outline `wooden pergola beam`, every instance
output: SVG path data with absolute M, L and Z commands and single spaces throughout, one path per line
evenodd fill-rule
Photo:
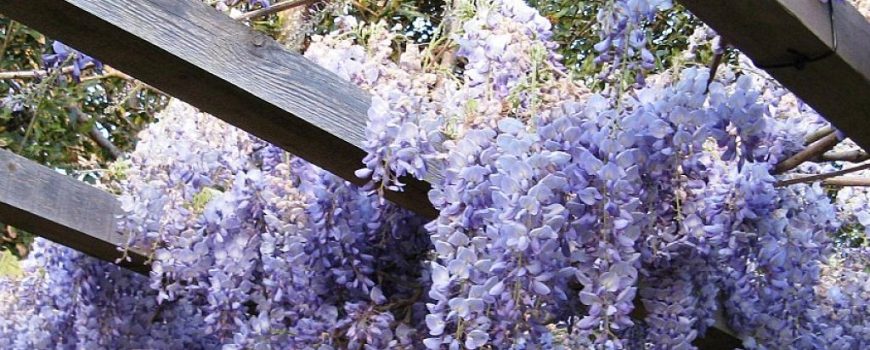
M 828 4 L 813 0 L 679 0 L 685 7 L 719 33 L 729 42 L 754 61 L 756 65 L 763 68 L 777 80 L 863 148 L 870 149 L 870 24 L 849 2 L 832 0 L 834 30 L 837 40 L 836 48 L 832 40 L 831 19 Z M 825 57 L 815 61 L 783 67 L 787 63 L 800 63 L 800 55 L 810 58 Z
M 125 246 L 126 238 L 117 232 L 117 217 L 122 213 L 117 199 L 108 193 L 50 169 L 6 150 L 0 149 L 0 221 L 39 235 L 53 241 L 106 261 L 114 262 L 124 254 L 117 248 Z M 123 261 L 118 264 L 140 273 L 147 273 L 151 266 L 144 265 L 145 259 L 143 255 L 130 251 L 131 262 Z
M 181 0 L 29 0 L 25 1 L 0 1 L 0 13 L 21 22 L 88 54 L 138 79 L 356 184 L 367 182 L 355 177 L 354 171 L 362 167 L 364 134 L 371 97 L 350 82 L 343 80 L 301 56 L 284 49 L 272 39 L 245 26 L 199 1 Z M 404 193 L 388 192 L 387 199 L 430 218 L 438 215 L 428 200 L 429 183 L 408 179 Z

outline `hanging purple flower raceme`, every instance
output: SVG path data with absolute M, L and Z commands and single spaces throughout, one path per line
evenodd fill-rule
M 314 38 L 314 45 L 305 53 L 307 57 L 345 78 L 368 90 L 373 94 L 366 131 L 366 140 L 363 145 L 368 154 L 363 160 L 364 167 L 356 172 L 357 177 L 371 180 L 366 188 L 382 194 L 385 190 L 402 191 L 404 184 L 400 179 L 406 175 L 418 179 L 424 179 L 428 173 L 427 164 L 441 140 L 440 127 L 441 119 L 430 92 L 436 81 L 435 75 L 422 69 L 422 56 L 415 46 L 409 45 L 396 63 L 389 59 L 393 53 L 391 43 L 396 37 L 381 25 L 362 27 L 358 24 L 351 24 L 345 31 L 361 28 L 369 32 L 366 44 L 371 50 L 366 50 L 359 44 L 350 44 L 346 41 L 337 41 L 330 36 Z
M 103 65 L 100 61 L 73 49 L 59 41 L 52 42 L 52 49 L 54 53 L 43 55 L 43 64 L 46 69 L 63 69 L 68 62 L 72 69 L 71 74 L 75 82 L 79 82 L 81 77 L 82 71 L 88 67 L 93 66 L 94 71 L 98 73 L 102 73 Z
M 245 348 L 457 349 L 502 348 L 692 348 L 721 311 L 746 348 L 863 348 L 868 338 L 866 256 L 860 248 L 826 262 L 830 248 L 829 235 L 843 226 L 864 229 L 862 191 L 839 191 L 837 209 L 817 185 L 775 186 L 774 165 L 802 149 L 805 136 L 824 124 L 816 114 L 743 61 L 735 70 L 726 67 L 709 87 L 706 69 L 689 68 L 647 77 L 642 88 L 595 94 L 571 80 L 560 64 L 547 20 L 521 1 L 507 0 L 463 6 L 457 16 L 462 29 L 446 38 L 458 46 L 459 67 L 433 67 L 433 48 L 410 46 L 396 54 L 396 37 L 383 24 L 365 25 L 348 16 L 337 19 L 339 31 L 314 38 L 305 56 L 373 94 L 363 149 L 368 153 L 358 174 L 372 182 L 361 189 L 313 165 L 175 101 L 143 135 L 126 168 L 121 199 L 125 212 L 120 227 L 132 248 L 150 252 L 152 273 L 147 279 L 42 242 L 25 269 L 36 272 L 19 281 L 0 279 L 0 286 L 29 291 L 0 307 L 14 321 L 0 320 L 0 347 L 46 347 Z M 644 24 L 665 1 L 612 1 L 602 7 L 600 61 L 624 72 L 649 69 Z M 371 194 L 401 188 L 403 175 L 432 181 L 431 201 L 440 214 L 432 223 Z M 629 317 L 639 301 L 648 314 L 642 321 Z M 828 171 L 829 166 L 805 165 L 798 172 Z
M 643 72 L 651 70 L 655 67 L 656 58 L 647 48 L 648 35 L 646 25 L 653 20 L 656 14 L 660 11 L 668 9 L 672 6 L 671 0 L 616 0 L 606 2 L 598 11 L 596 18 L 600 28 L 599 33 L 600 41 L 593 46 L 598 55 L 594 58 L 597 63 L 606 65 L 600 75 L 605 79 L 617 81 L 616 84 L 622 84 L 618 81 L 625 77 L 615 76 L 614 73 L 623 74 L 627 71 L 633 71 L 638 73 L 639 81 L 642 81 Z
M 148 288 L 148 278 L 112 264 L 98 260 L 42 239 L 37 239 L 30 257 L 24 262 L 26 274 L 23 279 L 7 284 L 20 297 L 2 306 L 7 324 L 0 323 L 0 345 L 12 348 L 166 348 L 170 349 L 193 348 L 210 348 L 218 345 L 216 340 L 203 333 L 203 318 L 192 305 L 181 303 L 158 307 L 155 297 L 157 292 Z
M 134 233 L 132 246 L 158 246 L 152 266 L 152 287 L 160 291 L 160 303 L 186 302 L 198 305 L 204 314 L 205 329 L 223 343 L 245 348 L 281 344 L 291 347 L 304 347 L 316 344 L 419 344 L 415 328 L 394 318 L 393 311 L 422 321 L 422 305 L 418 300 L 424 285 L 420 268 L 429 244 L 421 230 L 423 222 L 415 215 L 386 204 L 353 185 L 265 143 L 187 107 L 173 104 L 154 130 L 177 123 L 190 123 L 174 142 L 146 136 L 140 144 L 141 152 L 149 152 L 152 157 L 130 157 L 135 162 L 142 162 L 135 173 L 145 177 L 127 183 L 132 195 L 124 203 L 134 203 L 124 227 Z M 155 185 L 176 195 L 166 196 L 154 206 L 147 199 Z M 179 165 L 171 160 L 187 156 L 188 161 Z M 386 269 L 389 273 L 376 275 L 374 271 Z M 163 228 L 151 234 L 147 227 Z M 392 249 L 401 245 L 407 249 L 397 252 Z M 166 215 L 165 207 L 177 208 Z M 393 331 L 401 324 L 402 332 Z
M 431 337 L 424 342 L 428 348 L 451 347 L 479 348 L 489 344 L 515 344 L 520 347 L 535 344 L 536 339 L 552 339 L 546 321 L 575 314 L 580 310 L 564 310 L 558 307 L 578 298 L 567 282 L 575 278 L 569 263 L 571 238 L 566 236 L 569 213 L 566 202 L 570 173 L 560 171 L 569 166 L 571 158 L 565 147 L 578 147 L 576 137 L 561 146 L 556 138 L 547 150 L 539 133 L 558 134 L 578 120 L 553 111 L 553 101 L 537 100 L 539 93 L 559 85 L 538 82 L 522 67 L 530 67 L 552 75 L 555 68 L 547 54 L 549 25 L 536 25 L 543 20 L 523 4 L 506 2 L 480 6 L 476 16 L 464 24 L 465 34 L 458 38 L 460 56 L 467 59 L 465 81 L 452 87 L 447 102 L 460 102 L 447 107 L 449 132 L 462 136 L 444 143 L 447 150 L 444 179 L 429 195 L 441 215 L 430 227 L 438 260 L 432 263 L 433 286 L 428 295 L 433 299 L 426 321 Z M 502 115 L 504 110 L 510 110 L 539 128 L 538 132 L 529 132 L 524 120 Z M 456 96 L 470 99 L 475 102 L 464 104 Z M 566 93 L 567 101 L 578 98 Z
M 870 249 L 866 245 L 856 248 L 846 248 L 835 256 L 831 257 L 830 263 L 822 269 L 822 283 L 816 286 L 816 292 L 819 297 L 818 304 L 818 317 L 813 325 L 823 344 L 828 344 L 828 348 L 841 349 L 858 349 L 870 346 L 870 306 L 866 301 L 870 291 L 870 273 L 867 269 L 870 264 Z

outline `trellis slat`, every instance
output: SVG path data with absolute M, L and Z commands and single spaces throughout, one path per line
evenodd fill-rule
M 53 170 L 6 150 L 0 149 L 0 221 L 101 259 L 112 262 L 121 257 L 123 253 L 117 248 L 125 246 L 126 238 L 117 231 L 117 217 L 121 212 L 119 201 L 111 194 Z M 147 273 L 150 267 L 144 264 L 144 256 L 135 252 L 130 252 L 131 261 L 122 261 L 119 265 L 141 273 Z

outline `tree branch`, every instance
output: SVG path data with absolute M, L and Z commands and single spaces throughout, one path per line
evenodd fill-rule
M 123 152 L 107 138 L 99 130 L 95 124 L 88 132 L 89 137 L 94 141 L 102 148 L 106 150 L 109 154 L 111 160 L 116 160 L 123 157 Z
M 99 146 L 108 152 L 112 161 L 123 157 L 123 152 L 107 138 L 103 134 L 94 123 L 88 132 L 88 136 Z M 81 111 L 79 107 L 71 104 L 68 108 L 71 114 L 71 118 L 78 124 L 84 124 L 91 120 L 91 117 Z
M 30 71 L 18 71 L 0 72 L 0 79 L 29 79 L 42 78 L 46 77 L 51 73 L 47 70 L 32 70 Z M 75 69 L 72 66 L 62 67 L 61 72 L 63 74 L 69 74 Z M 82 69 L 88 69 L 93 67 L 93 63 L 87 63 Z
M 838 144 L 840 140 L 836 132 L 832 132 L 813 143 L 803 150 L 789 158 L 782 161 L 775 166 L 774 174 L 781 174 L 795 168 L 801 164 L 809 160 L 817 157 L 828 151 Z
M 870 159 L 870 154 L 863 150 L 859 149 L 852 150 L 837 152 L 829 152 L 824 154 L 820 157 L 820 161 L 843 161 L 856 163 L 865 161 Z
M 8 47 L 15 35 L 17 30 L 16 26 L 17 22 L 13 20 L 10 20 L 8 25 L 7 25 L 5 33 L 5 37 L 3 41 L 2 46 L 0 46 L 0 61 L 5 57 L 5 53 Z
M 725 54 L 726 50 L 729 46 L 729 44 L 725 38 L 719 35 L 719 39 L 717 43 L 714 43 L 714 55 L 711 63 L 709 69 L 709 76 L 706 84 L 705 93 L 709 93 L 709 88 L 712 83 L 715 79 L 716 74 Z
M 268 7 L 244 13 L 233 17 L 233 19 L 240 20 L 248 20 L 260 17 L 267 16 L 271 14 L 301 6 L 313 4 L 324 0 L 292 0 L 275 4 Z
M 460 6 L 460 0 L 453 0 L 451 3 L 449 15 L 444 17 L 448 22 L 446 30 L 448 31 L 442 34 L 449 38 L 453 34 L 458 32 L 462 24 L 457 15 L 456 9 Z M 459 48 L 455 45 L 450 45 L 448 42 L 448 47 L 441 57 L 441 65 L 444 67 L 452 68 L 456 60 L 456 52 Z
M 775 187 L 780 187 L 803 183 L 810 183 L 833 178 L 850 173 L 866 169 L 870 169 L 870 163 L 865 163 L 860 165 L 828 173 L 809 176 L 799 177 L 791 179 L 779 181 L 775 183 Z
M 85 77 L 80 80 L 84 82 L 92 80 L 99 80 L 107 78 L 114 77 L 125 80 L 138 83 L 137 84 L 142 84 L 142 88 L 145 88 L 155 93 L 163 95 L 168 95 L 160 90 L 152 86 L 138 80 L 120 71 L 115 69 L 108 66 L 104 66 L 104 70 L 105 74 Z
M 823 185 L 831 186 L 844 187 L 870 187 L 870 178 L 853 176 L 845 176 L 843 177 L 839 177 L 823 180 Z
M 18 71 L 0 72 L 0 80 L 5 79 L 28 79 L 43 78 L 49 76 L 51 71 L 43 70 L 34 70 L 30 71 Z M 124 73 L 108 66 L 103 66 L 104 74 L 98 75 L 93 75 L 81 78 L 81 82 L 85 82 L 95 80 L 100 80 L 113 77 L 131 81 L 138 81 Z M 142 83 L 144 87 L 156 93 L 166 95 L 165 93 L 149 85 Z M 61 68 L 61 74 L 69 74 L 75 69 L 71 66 Z M 89 69 L 93 67 L 93 63 L 87 63 L 83 69 Z
M 805 145 L 809 145 L 836 131 L 832 126 L 828 126 L 820 129 L 807 136 L 805 140 Z

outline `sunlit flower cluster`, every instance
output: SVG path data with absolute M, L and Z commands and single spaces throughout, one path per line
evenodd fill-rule
M 0 321 L 0 346 L 16 348 L 60 344 L 88 347 L 371 349 L 574 349 L 687 349 L 713 325 L 718 312 L 747 348 L 858 349 L 869 346 L 867 248 L 850 248 L 834 254 L 832 236 L 848 225 L 868 226 L 866 190 L 843 189 L 834 200 L 821 184 L 779 185 L 775 165 L 803 149 L 805 136 L 826 125 L 820 117 L 747 62 L 720 70 L 711 84 L 708 69 L 689 67 L 652 76 L 630 88 L 594 92 L 571 79 L 558 60 L 548 21 L 522 1 L 499 0 L 463 4 L 456 9 L 462 25 L 447 37 L 459 63 L 442 68 L 432 46 L 409 44 L 396 53 L 396 35 L 382 23 L 368 24 L 339 16 L 335 33 L 313 37 L 305 57 L 373 94 L 358 176 L 371 181 L 361 189 L 277 148 L 175 101 L 145 133 L 130 158 L 121 200 L 125 212 L 118 231 L 129 236 L 129 248 L 150 253 L 151 274 L 146 278 L 41 241 L 22 281 L 0 281 L 0 287 L 34 291 L 0 307 L 14 317 Z M 649 69 L 644 23 L 669 1 L 617 0 L 602 8 L 599 60 L 621 70 Z M 403 176 L 431 181 L 429 199 L 439 215 L 430 222 L 380 199 L 376 194 L 403 190 Z M 803 165 L 798 171 L 827 171 L 840 165 Z

